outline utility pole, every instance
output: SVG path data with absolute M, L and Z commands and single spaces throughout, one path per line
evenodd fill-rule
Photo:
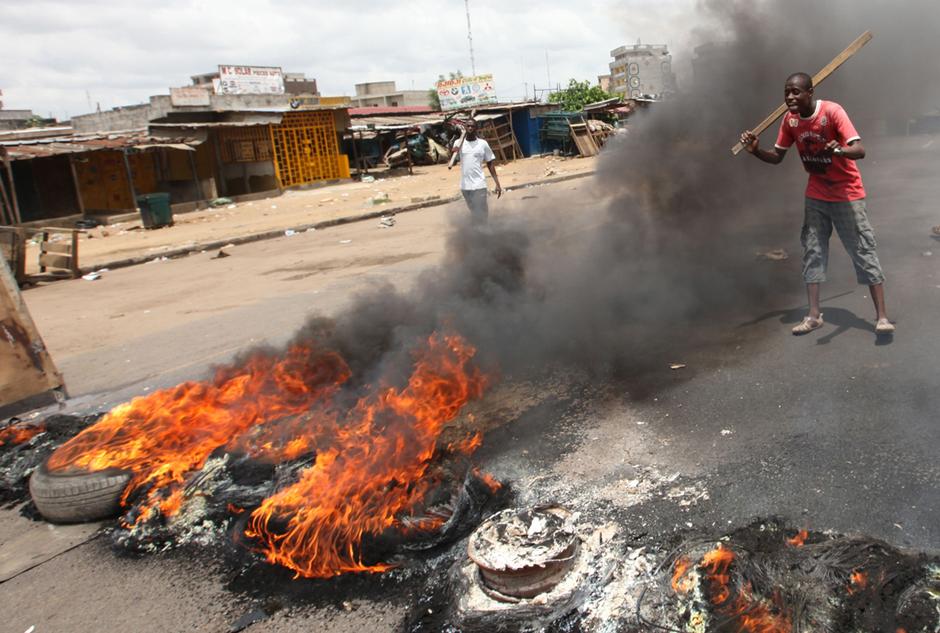
M 468 38 L 470 57 L 472 75 L 476 75 L 472 36 L 470 15 L 469 0 L 465 0 L 465 4 L 467 21 Z
M 549 61 L 548 51 L 546 48 L 545 55 L 546 66 L 547 80 L 547 84 L 550 91 L 551 87 L 551 81 Z

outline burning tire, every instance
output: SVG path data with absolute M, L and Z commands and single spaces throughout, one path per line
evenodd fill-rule
M 93 521 L 116 515 L 120 508 L 119 500 L 130 479 L 130 474 L 123 470 L 111 469 L 90 473 L 62 473 L 49 471 L 44 463 L 34 471 L 30 478 L 29 488 L 32 499 L 41 515 L 50 522 L 59 523 L 76 523 Z

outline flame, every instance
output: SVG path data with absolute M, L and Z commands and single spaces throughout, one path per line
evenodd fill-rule
M 474 469 L 473 474 L 487 486 L 492 493 L 496 493 L 502 489 L 503 484 L 490 474 L 482 472 L 478 469 Z
M 804 529 L 798 532 L 795 536 L 787 540 L 787 544 L 794 547 L 802 547 L 808 537 L 808 531 Z
M 188 382 L 120 406 L 58 449 L 47 462 L 51 470 L 94 471 L 117 467 L 133 473 L 120 504 L 135 507 L 125 518 L 127 528 L 159 515 L 166 518 L 176 515 L 185 501 L 184 486 L 188 474 L 202 467 L 213 452 L 220 448 L 276 463 L 315 453 L 314 465 L 302 471 L 296 483 L 276 493 L 251 512 L 246 533 L 270 562 L 290 567 L 298 577 L 328 577 L 348 572 L 388 570 L 389 564 L 363 562 L 359 549 L 364 537 L 377 536 L 391 528 L 403 533 L 438 529 L 446 520 L 440 516 L 412 517 L 426 493 L 438 486 L 444 475 L 430 467 L 444 423 L 453 419 L 470 399 L 481 396 L 488 380 L 470 363 L 476 351 L 458 336 L 432 334 L 415 356 L 413 371 L 405 388 L 385 387 L 369 392 L 347 411 L 338 405 L 335 398 L 351 371 L 339 354 L 311 346 L 293 345 L 281 360 L 270 354 L 257 354 L 238 366 L 223 367 L 210 382 Z M 482 436 L 476 435 L 447 445 L 448 452 L 470 454 L 482 443 Z M 231 513 L 249 511 L 229 505 Z
M 418 358 L 408 384 L 402 389 L 387 388 L 374 395 L 362 398 L 341 420 L 336 412 L 319 411 L 317 422 L 329 431 L 330 441 L 321 445 L 314 464 L 303 472 L 298 482 L 266 499 L 251 515 L 246 535 L 258 541 L 260 550 L 269 562 L 284 566 L 304 577 L 329 577 L 348 572 L 380 572 L 392 568 L 390 564 L 364 562 L 360 549 L 364 537 L 381 535 L 386 530 L 402 526 L 397 517 L 411 511 L 438 482 L 427 474 L 443 424 L 454 418 L 467 401 L 481 395 L 487 380 L 469 364 L 476 351 L 457 336 L 431 336 L 426 351 Z M 477 444 L 471 441 L 454 446 L 470 452 Z
M 271 354 L 257 354 L 241 365 L 220 368 L 211 382 L 187 382 L 116 407 L 95 424 L 68 441 L 53 453 L 48 462 L 50 470 L 93 471 L 115 468 L 131 471 L 132 477 L 121 498 L 124 508 L 135 492 L 146 489 L 144 500 L 139 503 L 138 523 L 158 510 L 168 517 L 178 511 L 182 498 L 175 491 L 184 481 L 187 474 L 201 467 L 212 452 L 252 429 L 307 410 L 316 402 L 332 395 L 351 373 L 345 363 L 337 354 L 308 346 L 294 345 L 280 361 Z
M 12 424 L 0 430 L 0 446 L 9 445 L 11 446 L 24 443 L 46 430 L 45 425 L 32 425 Z
M 696 567 L 701 571 L 702 584 L 714 609 L 720 616 L 735 621 L 739 633 L 791 633 L 792 625 L 789 617 L 783 611 L 780 596 L 775 594 L 771 600 L 755 595 L 752 586 L 747 581 L 739 587 L 732 586 L 731 568 L 735 560 L 735 553 L 721 543 L 703 556 Z M 691 564 L 689 560 L 684 558 L 677 561 L 672 579 L 672 587 L 678 593 L 687 594 L 692 588 L 693 582 L 688 574 Z
M 859 570 L 855 570 L 850 576 L 850 583 L 847 590 L 850 595 L 855 594 L 856 592 L 864 590 L 868 585 L 868 574 Z
M 674 571 L 671 582 L 671 586 L 676 593 L 685 594 L 692 590 L 693 584 L 692 580 L 686 576 L 691 567 L 691 563 L 688 558 L 678 558 L 674 565 Z

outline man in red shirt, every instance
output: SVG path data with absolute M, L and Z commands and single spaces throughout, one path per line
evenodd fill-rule
M 859 284 L 868 284 L 876 312 L 876 334 L 890 334 L 895 330 L 886 313 L 883 284 L 884 278 L 876 252 L 875 238 L 867 216 L 865 200 L 866 194 L 856 162 L 865 157 L 865 151 L 859 135 L 842 107 L 834 102 L 815 99 L 812 79 L 807 73 L 795 73 L 788 78 L 785 85 L 785 100 L 789 111 L 784 116 L 773 151 L 760 149 L 757 135 L 748 130 L 741 135 L 741 141 L 747 151 L 764 162 L 779 165 L 789 148 L 795 143 L 809 178 L 805 196 L 805 214 L 801 237 L 803 249 L 803 274 L 809 301 L 809 313 L 792 331 L 797 335 L 808 333 L 823 326 L 823 316 L 819 308 L 820 283 L 826 280 L 830 237 L 834 226 L 853 263 Z

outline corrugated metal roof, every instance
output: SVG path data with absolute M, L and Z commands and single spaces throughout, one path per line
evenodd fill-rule
M 0 145 L 6 149 L 11 160 L 23 160 L 69 154 L 107 150 L 117 150 L 131 148 L 146 149 L 156 147 L 164 147 L 180 149 L 179 145 L 185 145 L 191 149 L 193 145 L 197 145 L 200 141 L 190 138 L 161 138 L 150 136 L 145 129 L 118 132 L 57 136 L 40 138 L 0 141 Z
M 350 117 L 364 117 L 387 116 L 415 114 L 427 114 L 435 112 L 428 106 L 391 106 L 383 107 L 362 107 L 348 108 Z
M 353 124 L 349 129 L 354 131 L 374 129 L 377 130 L 385 130 L 404 129 L 417 126 L 424 124 L 437 124 L 444 121 L 444 115 L 441 113 L 432 113 L 428 114 L 420 114 L 408 116 L 390 116 L 356 117 Z

